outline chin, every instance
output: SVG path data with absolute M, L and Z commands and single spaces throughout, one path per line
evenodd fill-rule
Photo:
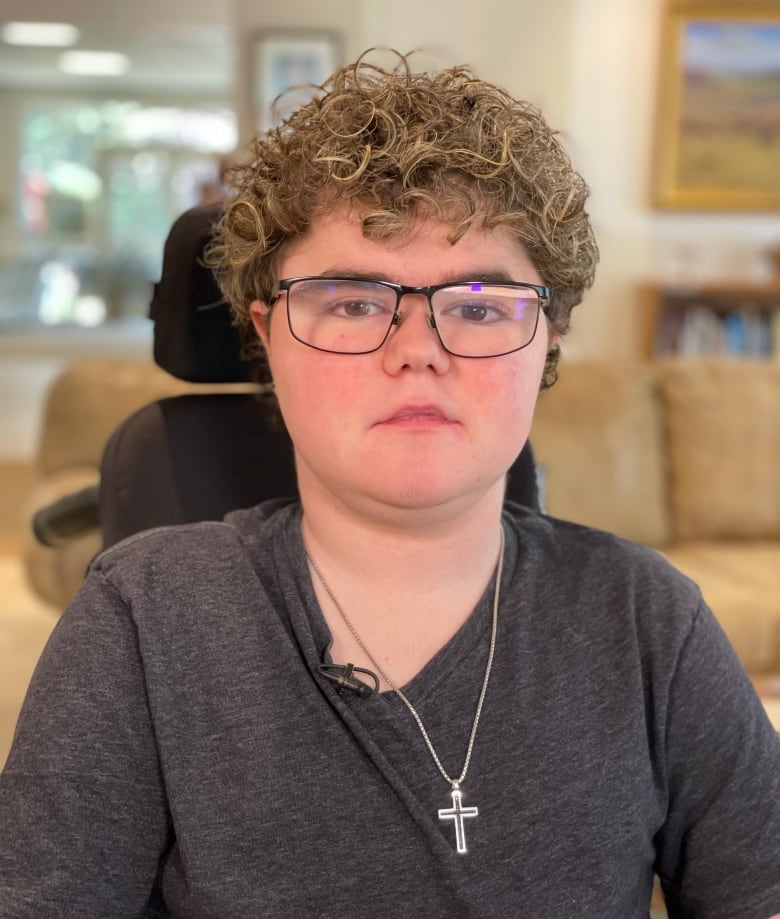
M 482 500 L 488 500 L 498 492 L 503 500 L 505 475 L 502 474 L 490 480 L 484 478 L 467 480 L 451 477 L 445 478 L 440 474 L 434 474 L 429 476 L 418 474 L 410 478 L 385 481 L 384 485 L 375 490 L 372 497 L 380 503 L 399 510 L 420 511 L 441 509 L 472 505 Z

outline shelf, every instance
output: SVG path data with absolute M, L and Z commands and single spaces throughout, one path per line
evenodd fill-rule
M 704 285 L 644 285 L 641 290 L 642 304 L 641 354 L 646 358 L 717 355 L 755 359 L 780 359 L 780 284 L 721 284 Z

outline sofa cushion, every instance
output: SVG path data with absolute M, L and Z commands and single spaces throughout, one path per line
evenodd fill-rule
M 571 362 L 561 361 L 558 383 L 540 395 L 530 437 L 542 475 L 544 500 L 549 514 L 615 532 L 623 537 L 654 546 L 666 545 L 671 535 L 668 507 L 661 407 L 650 366 L 616 362 Z
M 704 597 L 732 644 L 744 667 L 751 673 L 780 672 L 780 585 L 777 574 L 780 570 L 780 543 L 775 541 L 724 541 L 680 543 L 662 552 L 672 564 L 699 584 Z
M 63 468 L 91 464 L 98 465 L 105 441 L 121 420 L 142 405 L 186 386 L 149 362 L 88 359 L 70 365 L 53 381 L 47 396 L 38 455 L 38 465 L 41 473 L 50 474 Z
M 657 370 L 666 405 L 670 484 L 675 534 L 678 539 L 739 538 L 757 539 L 780 536 L 780 366 L 768 361 L 701 359 L 662 363 Z
M 47 396 L 37 461 L 39 472 L 45 475 L 72 466 L 93 464 L 97 468 L 106 441 L 120 423 L 137 409 L 160 398 L 187 393 L 221 391 L 253 391 L 257 388 L 251 384 L 212 385 L 187 383 L 172 376 L 150 361 L 94 359 L 86 359 L 72 364 L 53 382 Z

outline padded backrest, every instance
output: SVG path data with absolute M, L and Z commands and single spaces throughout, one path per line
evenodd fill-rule
M 267 499 L 298 496 L 290 436 L 256 394 L 223 394 L 186 395 L 162 399 L 134 413 L 120 425 L 108 441 L 101 462 L 99 516 L 104 548 L 131 534 L 156 526 L 221 519 L 228 511 L 253 505 Z
M 264 362 L 246 360 L 241 355 L 240 335 L 232 320 L 229 305 L 222 295 L 212 271 L 205 261 L 206 250 L 213 237 L 214 225 L 222 215 L 223 204 L 215 203 L 191 208 L 180 215 L 172 225 L 164 245 L 161 278 L 155 285 L 149 313 L 154 325 L 154 359 L 159 366 L 175 377 L 194 383 L 228 383 L 250 381 L 262 382 Z

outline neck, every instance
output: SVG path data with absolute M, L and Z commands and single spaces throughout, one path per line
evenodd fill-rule
M 498 552 L 504 491 L 503 482 L 478 501 L 460 508 L 408 509 L 382 509 L 380 513 L 366 512 L 337 500 L 309 500 L 312 496 L 301 489 L 303 509 L 303 534 L 309 552 L 328 569 L 360 576 L 373 586 L 401 592 L 408 586 L 418 591 L 428 585 L 440 591 L 443 579 L 460 580 L 463 576 L 484 579 L 476 572 L 489 573 L 494 569 Z
M 494 577 L 501 539 L 500 522 L 504 483 L 472 504 L 446 513 L 441 509 L 423 514 L 421 510 L 370 515 L 336 500 L 306 500 L 312 495 L 302 488 L 304 538 L 308 553 L 316 562 L 334 595 L 369 650 L 396 685 L 405 685 L 465 622 Z M 333 638 L 331 653 L 334 661 L 375 669 L 354 640 L 331 599 L 314 576 L 314 588 Z

